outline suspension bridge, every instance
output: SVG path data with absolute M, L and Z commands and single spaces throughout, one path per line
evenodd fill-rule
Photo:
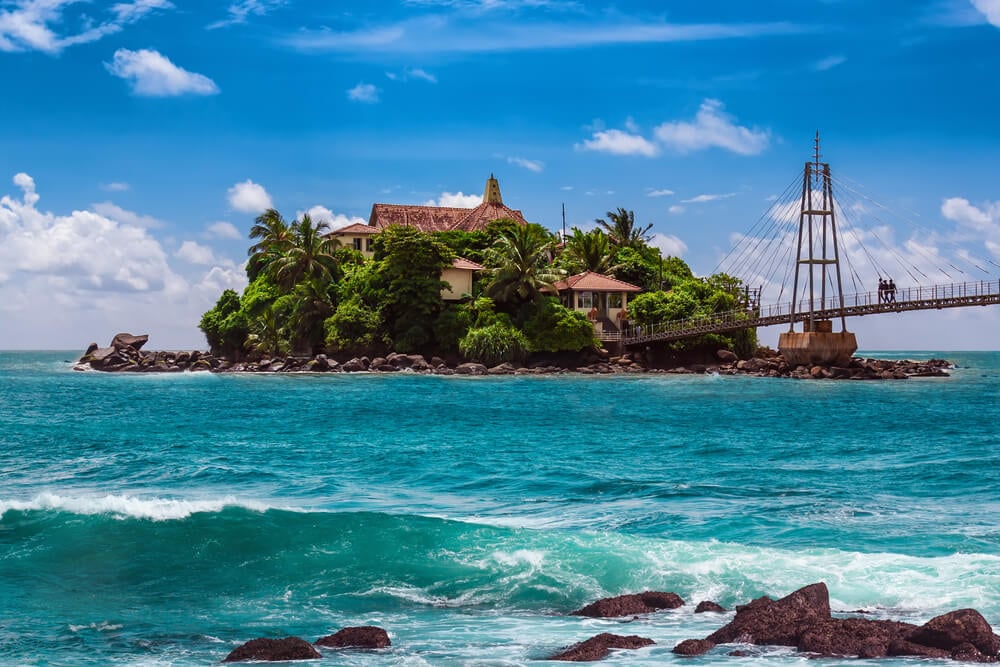
M 676 341 L 713 333 L 725 333 L 750 328 L 788 325 L 788 332 L 780 335 L 779 348 L 786 356 L 799 355 L 803 362 L 848 358 L 856 349 L 854 335 L 845 328 L 848 317 L 1000 304 L 1000 265 L 988 258 L 977 258 L 955 243 L 955 258 L 944 257 L 938 250 L 946 235 L 928 230 L 903 217 L 903 221 L 920 233 L 899 246 L 885 241 L 893 229 L 887 218 L 898 214 L 865 194 L 861 185 L 833 177 L 828 163 L 820 162 L 820 143 L 817 131 L 813 159 L 715 268 L 744 284 L 735 309 L 682 319 L 629 327 L 619 334 L 623 346 Z M 895 273 L 904 278 L 900 287 L 889 277 Z M 833 333 L 833 321 L 840 320 L 841 332 Z M 844 293 L 845 282 L 854 286 L 854 293 Z M 764 294 L 772 296 L 774 303 L 762 304 Z M 879 290 L 863 289 L 878 280 Z M 839 197 L 834 201 L 834 185 Z

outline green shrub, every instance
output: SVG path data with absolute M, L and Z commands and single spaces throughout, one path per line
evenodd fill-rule
M 326 319 L 324 323 L 326 344 L 330 350 L 352 353 L 363 353 L 383 342 L 380 337 L 381 319 L 379 313 L 365 305 L 358 295 L 354 295 L 349 299 L 340 303 L 333 315 Z
M 497 323 L 486 327 L 470 329 L 459 343 L 459 348 L 462 355 L 470 360 L 491 366 L 507 362 L 522 361 L 526 358 L 529 351 L 529 343 L 524 334 L 510 325 L 502 323 Z
M 584 313 L 571 310 L 560 304 L 556 298 L 550 296 L 544 300 L 539 308 L 524 322 L 524 332 L 528 339 L 532 351 L 558 352 L 563 351 L 577 351 L 597 345 L 593 324 L 589 321 Z

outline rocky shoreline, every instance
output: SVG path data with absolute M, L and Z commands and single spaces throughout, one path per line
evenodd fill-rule
M 947 377 L 951 362 L 939 359 L 920 361 L 853 358 L 848 366 L 791 366 L 779 355 L 773 354 L 741 360 L 729 350 L 719 350 L 715 362 L 662 368 L 650 364 L 642 352 L 611 355 L 603 350 L 584 353 L 569 361 L 540 360 L 526 365 L 505 363 L 492 367 L 472 362 L 451 363 L 440 357 L 427 358 L 418 354 L 407 355 L 394 353 L 374 358 L 363 356 L 341 362 L 322 354 L 309 358 L 297 357 L 267 358 L 251 361 L 234 361 L 216 357 L 206 351 L 150 351 L 142 349 L 149 336 L 119 333 L 106 348 L 92 342 L 73 368 L 77 370 L 94 370 L 106 372 L 154 373 L 199 372 L 228 373 L 390 373 L 406 372 L 422 374 L 483 376 L 512 375 L 544 375 L 572 373 L 590 375 L 639 374 L 696 374 L 743 375 L 800 379 L 867 380 L 898 380 L 916 377 Z
M 722 647 L 727 656 L 742 657 L 749 656 L 748 646 L 786 646 L 809 658 L 850 657 L 862 659 L 908 657 L 982 663 L 997 662 L 1000 657 L 1000 638 L 981 614 L 974 609 L 962 609 L 942 614 L 919 626 L 904 622 L 860 617 L 854 612 L 832 615 L 826 583 L 820 582 L 804 587 L 778 600 L 764 596 L 737 607 L 733 619 L 706 638 L 684 640 L 671 649 L 678 656 L 700 656 Z M 298 637 L 253 639 L 232 650 L 222 662 L 311 660 L 323 657 L 316 648 L 379 650 L 392 646 L 388 632 L 376 625 L 343 629 L 312 644 Z M 686 603 L 676 593 L 649 591 L 603 599 L 570 613 L 575 616 L 641 621 L 643 616 L 684 607 Z M 589 662 L 607 658 L 613 650 L 634 650 L 655 644 L 654 640 L 636 635 L 626 636 L 603 632 L 538 660 Z M 693 613 L 727 613 L 725 609 L 710 601 L 702 601 Z

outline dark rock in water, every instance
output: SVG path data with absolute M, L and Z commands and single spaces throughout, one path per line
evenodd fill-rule
M 723 613 L 727 611 L 725 608 L 712 601 L 702 601 L 697 606 L 694 613 L 707 613 L 705 612 Z
M 283 661 L 316 659 L 323 657 L 313 646 L 303 639 L 296 637 L 286 637 L 281 639 L 259 638 L 251 640 L 233 650 L 222 662 L 236 662 L 253 660 L 260 661 Z
M 112 341 L 111 346 L 115 348 L 129 347 L 136 351 L 140 350 L 144 344 L 148 341 L 149 335 L 138 335 L 138 336 L 127 333 L 120 333 L 115 335 Z
M 99 346 L 96 342 L 91 342 L 88 346 L 83 356 L 86 356 L 90 355 L 97 350 Z
M 639 594 L 628 594 L 599 600 L 573 612 L 572 615 L 585 616 L 598 618 L 617 617 L 651 613 L 661 609 L 672 609 L 683 606 L 684 602 L 676 593 L 647 591 Z
M 731 622 L 705 638 L 717 644 L 741 641 L 746 643 L 797 646 L 799 637 L 808 626 L 830 618 L 829 594 L 825 583 L 821 582 L 804 587 L 777 601 L 765 596 L 754 600 L 750 604 L 737 607 L 736 616 Z
M 317 640 L 316 644 L 323 647 L 342 648 L 350 647 L 375 649 L 389 647 L 391 643 L 388 633 L 384 629 L 374 626 L 363 626 L 359 627 L 346 627 L 335 633 Z
M 695 656 L 704 654 L 715 647 L 715 643 L 708 640 L 689 639 L 681 642 L 672 649 L 673 653 L 685 656 Z
M 911 642 L 925 646 L 951 651 L 960 645 L 968 642 L 984 655 L 994 657 L 1000 652 L 1000 637 L 994 634 L 990 625 L 978 612 L 972 609 L 961 609 L 934 618 L 913 631 L 906 639 Z
M 477 363 L 470 362 L 461 364 L 454 369 L 456 374 L 465 375 L 473 375 L 477 376 L 486 375 L 488 369 L 485 365 Z
M 355 358 L 343 364 L 342 368 L 344 372 L 361 372 L 366 370 L 366 367 L 361 360 Z
M 547 659 L 555 661 L 594 661 L 602 659 L 608 655 L 612 649 L 636 649 L 655 644 L 653 640 L 635 635 L 624 636 L 607 633 L 602 633 L 589 639 L 574 645 L 562 652 Z
M 945 659 L 950 657 L 950 653 L 944 650 L 921 645 L 901 639 L 890 643 L 887 655 L 892 656 L 924 657 L 928 658 Z
M 889 647 L 894 642 L 902 639 L 917 627 L 911 624 L 892 621 L 851 618 L 845 619 L 831 618 L 812 625 L 802 633 L 797 645 L 798 650 L 828 656 L 846 656 L 850 655 L 866 658 L 886 657 L 889 653 Z

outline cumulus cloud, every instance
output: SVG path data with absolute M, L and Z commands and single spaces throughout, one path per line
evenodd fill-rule
M 201 314 L 217 300 L 222 288 L 243 289 L 247 276 L 230 260 L 222 259 L 208 270 L 187 265 L 185 274 L 170 266 L 168 255 L 149 229 L 113 219 L 94 210 L 75 210 L 65 215 L 37 209 L 40 198 L 33 178 L 20 172 L 13 180 L 21 195 L 0 197 L 0 310 L 5 326 L 0 327 L 0 348 L 63 349 L 82 347 L 91 341 L 106 343 L 116 331 L 150 332 L 158 348 L 205 348 L 204 336 L 196 329 Z
M 186 95 L 213 95 L 219 93 L 219 89 L 213 81 L 204 75 L 191 72 L 177 66 L 157 51 L 144 49 L 133 51 L 126 49 L 119 49 L 115 52 L 112 63 L 104 63 L 110 73 L 130 82 L 134 95 L 153 97 L 168 97 Z
M 532 160 L 520 157 L 512 156 L 506 158 L 508 163 L 515 165 L 536 173 L 543 171 L 544 167 L 544 163 L 537 160 Z
M 1000 0 L 971 0 L 972 5 L 980 12 L 984 15 L 989 22 L 996 27 L 1000 27 Z
M 329 209 L 320 205 L 316 205 L 305 211 L 296 211 L 296 218 L 301 219 L 304 214 L 308 214 L 313 223 L 326 222 L 332 231 L 354 224 L 363 224 L 367 225 L 369 221 L 357 216 L 350 216 L 335 213 Z
M 655 157 L 660 151 L 658 146 L 642 136 L 617 129 L 610 129 L 594 132 L 591 138 L 576 146 L 579 149 L 609 153 L 617 155 L 639 155 L 647 157 Z
M 373 104 L 380 101 L 380 91 L 375 85 L 366 83 L 360 83 L 347 91 L 347 96 L 349 100 L 356 102 L 368 104 Z
M 219 221 L 209 224 L 206 229 L 205 235 L 210 238 L 236 240 L 240 239 L 244 236 L 233 224 L 223 221 Z
M 654 233 L 650 242 L 652 246 L 658 248 L 663 255 L 678 257 L 682 256 L 688 249 L 687 245 L 679 238 L 675 236 L 661 233 Z
M 1000 201 L 994 202 L 986 202 L 982 208 L 973 205 L 966 198 L 955 197 L 944 200 L 941 207 L 942 215 L 947 219 L 957 223 L 962 227 L 973 232 L 975 237 L 982 240 L 988 251 L 995 257 L 1000 257 Z
M 671 196 L 675 194 L 674 190 L 666 189 L 654 189 L 647 192 L 647 196 L 654 197 Z
M 175 256 L 192 264 L 203 265 L 212 265 L 218 262 L 211 248 L 199 244 L 193 241 L 184 241 L 180 247 L 175 253 Z
M 165 226 L 161 221 L 151 216 L 139 214 L 122 208 L 110 202 L 101 202 L 92 205 L 92 209 L 96 212 L 110 219 L 120 223 L 145 228 L 157 228 Z
M 243 182 L 235 184 L 227 190 L 229 204 L 231 208 L 244 213 L 259 214 L 273 207 L 272 199 L 264 187 L 249 179 Z
M 173 4 L 167 0 L 136 0 L 114 4 L 101 15 L 98 7 L 97 16 L 83 16 L 74 27 L 64 15 L 64 9 L 80 0 L 8 0 L 0 11 L 0 51 L 39 51 L 55 54 L 70 46 L 93 42 L 106 36 L 120 32 L 127 25 L 135 22 L 156 10 L 173 8 Z M 70 29 L 65 35 L 56 32 L 56 27 Z
M 473 208 L 480 205 L 483 201 L 482 195 L 470 194 L 466 195 L 460 191 L 456 193 L 443 192 L 437 200 L 431 199 L 423 204 L 427 206 L 433 206 L 463 208 Z
M 768 147 L 770 140 L 770 131 L 737 125 L 734 117 L 724 112 L 724 105 L 720 100 L 706 99 L 701 105 L 693 121 L 675 121 L 662 124 L 655 129 L 654 134 L 657 140 L 664 145 L 680 153 L 687 153 L 716 147 L 743 155 L 753 155 L 761 153 Z

